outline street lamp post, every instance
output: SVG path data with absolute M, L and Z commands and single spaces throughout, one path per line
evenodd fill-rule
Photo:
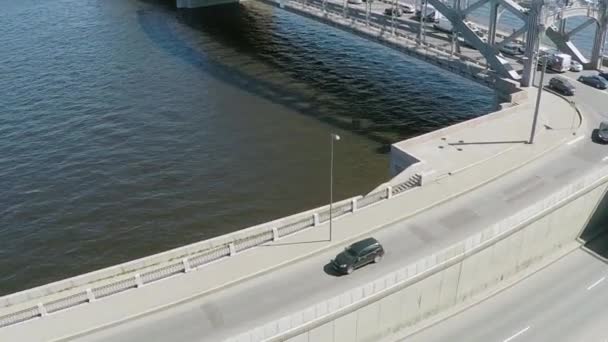
M 332 229 L 333 209 L 333 175 L 334 153 L 334 141 L 340 141 L 340 136 L 336 134 L 331 133 L 330 136 L 330 151 L 331 149 L 330 156 L 330 197 L 329 220 L 329 240 L 332 241 Z
M 547 66 L 547 57 L 543 55 L 542 60 L 543 60 L 541 74 L 540 78 L 540 82 L 538 86 L 538 90 L 535 109 L 530 138 L 528 143 L 531 144 L 535 141 L 534 140 L 539 110 L 543 86 L 544 77 Z

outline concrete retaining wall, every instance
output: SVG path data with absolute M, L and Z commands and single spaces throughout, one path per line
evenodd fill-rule
M 490 288 L 513 279 L 532 265 L 539 264 L 549 256 L 568 250 L 585 227 L 597 204 L 606 194 L 608 178 L 608 167 L 561 189 L 552 195 L 475 235 L 466 240 L 370 283 L 308 308 L 232 338 L 229 342 L 276 341 L 377 341 L 391 336 L 456 305 L 477 300 L 476 296 Z

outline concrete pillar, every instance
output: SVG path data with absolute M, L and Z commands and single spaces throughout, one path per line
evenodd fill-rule
M 534 0 L 528 14 L 528 29 L 526 37 L 526 41 L 524 59 L 524 68 L 522 73 L 521 84 L 522 87 L 528 87 L 532 85 L 531 81 L 536 70 L 536 53 L 540 43 L 540 35 L 545 29 L 541 19 L 543 0 Z
M 600 0 L 599 6 L 600 8 L 600 20 L 598 25 L 597 25 L 591 54 L 590 67 L 594 69 L 600 69 L 602 66 L 602 58 L 604 50 L 604 44 L 606 39 L 606 35 L 608 27 L 608 0 Z
M 488 30 L 488 36 L 487 41 L 491 46 L 494 45 L 495 41 L 496 33 L 498 18 L 498 9 L 499 5 L 500 4 L 495 1 L 491 1 L 490 4 L 490 10 Z

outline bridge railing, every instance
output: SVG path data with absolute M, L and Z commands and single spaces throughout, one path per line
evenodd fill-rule
M 223 342 L 234 342 L 283 341 L 296 336 L 349 313 L 361 307 L 381 299 L 431 275 L 449 267 L 503 239 L 518 231 L 537 219 L 566 204 L 570 201 L 604 183 L 608 182 L 608 168 L 604 167 L 583 177 L 578 181 L 567 185 L 540 201 L 498 222 L 486 229 L 438 252 L 430 255 L 364 285 L 354 288 L 336 296 L 270 322 L 266 324 L 227 339 Z
M 200 242 L 104 269 L 9 295 L 0 298 L 0 328 L 25 321 L 96 300 L 190 271 L 210 263 L 246 250 L 322 224 L 329 220 L 329 206 L 322 207 Z M 411 179 L 399 184 L 395 188 L 387 187 L 363 196 L 352 197 L 334 204 L 332 215 L 334 219 L 389 199 L 411 188 L 420 186 L 422 181 L 421 176 L 415 174 Z

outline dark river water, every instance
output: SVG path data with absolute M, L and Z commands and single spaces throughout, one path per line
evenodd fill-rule
M 239 5 L 189 12 L 178 12 L 166 2 L 130 0 L 23 0 L 2 2 L 0 25 L 0 294 L 5 294 L 201 240 L 327 203 L 329 178 L 329 132 L 337 132 L 343 138 L 336 146 L 335 191 L 337 198 L 365 193 L 389 178 L 386 144 L 490 112 L 495 104 L 492 91 L 381 46 L 303 18 L 252 1 Z

